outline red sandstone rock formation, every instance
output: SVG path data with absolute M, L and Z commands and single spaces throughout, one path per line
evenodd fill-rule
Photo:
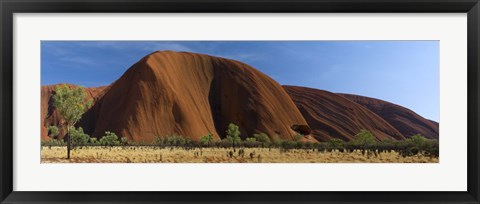
M 240 127 L 241 137 L 245 138 L 259 132 L 263 132 L 274 138 L 291 140 L 297 133 L 290 127 L 297 125 L 307 128 L 302 128 L 303 133 L 309 133 L 308 126 L 293 102 L 281 86 L 271 78 L 246 64 L 237 61 L 205 55 L 181 52 L 164 51 L 153 53 L 145 57 L 131 67 L 98 98 L 91 109 L 87 112 L 79 123 L 85 131 L 95 137 L 103 136 L 106 131 L 111 131 L 135 141 L 152 141 L 157 136 L 165 136 L 175 134 L 187 136 L 197 141 L 201 136 L 212 133 L 217 137 L 224 137 L 226 129 L 229 123 L 235 123 Z M 47 120 L 44 125 L 57 124 L 55 120 Z
M 347 141 L 352 140 L 357 133 L 362 129 L 370 130 L 379 141 L 385 139 L 399 140 L 404 139 L 404 136 L 391 125 L 380 117 L 374 113 L 360 105 L 349 100 L 337 94 L 326 91 L 304 87 L 290 86 L 283 86 L 287 92 L 291 97 L 302 114 L 312 130 L 312 135 L 319 141 L 328 141 L 332 138 L 338 138 Z
M 410 137 L 415 134 L 420 134 L 428 138 L 433 139 L 439 139 L 439 125 L 437 122 L 426 119 L 417 114 L 411 110 L 401 106 L 385 101 L 373 98 L 355 95 L 347 94 L 340 94 L 343 96 L 365 107 L 378 115 L 388 122 L 406 137 Z
M 240 128 L 242 139 L 261 131 L 267 134 L 273 139 L 283 139 L 292 140 L 297 133 L 307 134 L 306 141 L 327 141 L 334 137 L 349 141 L 361 129 L 370 130 L 378 140 L 389 138 L 399 140 L 417 133 L 433 138 L 438 138 L 438 123 L 427 120 L 407 109 L 381 100 L 352 95 L 337 94 L 315 89 L 301 87 L 281 86 L 271 78 L 246 64 L 233 60 L 206 55 L 183 52 L 161 51 L 146 56 L 131 67 L 117 80 L 109 86 L 94 88 L 86 88 L 88 98 L 93 100 L 94 104 L 82 117 L 77 125 L 83 128 L 85 132 L 95 137 L 102 137 L 106 131 L 111 131 L 130 140 L 150 142 L 156 137 L 177 134 L 189 137 L 196 141 L 202 136 L 212 132 L 218 138 L 223 138 L 229 122 L 237 124 Z M 52 103 L 52 96 L 54 92 L 54 85 L 41 87 L 42 128 L 41 139 L 48 140 L 48 127 L 52 125 L 60 126 L 60 117 Z M 61 131 L 60 139 L 64 137 L 65 131 Z

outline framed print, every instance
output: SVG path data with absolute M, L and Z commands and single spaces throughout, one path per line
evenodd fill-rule
M 479 5 L 477 0 L 457 1 L 320 1 L 161 1 L 1 1 L 2 22 L 1 45 L 2 82 L 1 97 L 1 203 L 40 203 L 63 202 L 106 203 L 118 202 L 187 203 L 368 203 L 372 202 L 439 203 L 479 203 L 478 176 L 478 87 Z

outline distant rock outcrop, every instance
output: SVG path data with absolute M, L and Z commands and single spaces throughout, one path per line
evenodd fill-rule
M 311 128 L 313 137 L 320 141 L 328 141 L 332 138 L 338 138 L 347 141 L 352 140 L 357 133 L 362 129 L 370 130 L 378 140 L 388 139 L 397 140 L 404 139 L 404 136 L 391 125 L 380 117 L 374 113 L 360 105 L 345 98 L 340 95 L 326 91 L 304 87 L 290 86 L 283 86 L 284 88 L 291 97 Z
M 433 139 L 439 139 L 439 123 L 424 118 L 411 110 L 401 106 L 385 101 L 373 98 L 349 94 L 339 94 L 365 107 L 378 115 L 388 122 L 407 138 L 415 134 L 420 134 L 428 138 Z

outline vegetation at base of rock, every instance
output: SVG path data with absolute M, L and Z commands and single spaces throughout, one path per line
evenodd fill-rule
M 119 137 L 115 133 L 107 131 L 103 137 L 99 138 L 91 138 L 83 132 L 83 128 L 71 128 L 70 132 L 74 147 L 89 146 L 122 146 L 126 147 L 145 146 L 150 146 L 161 149 L 166 148 L 179 148 L 187 150 L 198 148 L 233 148 L 232 154 L 237 152 L 236 149 L 251 148 L 258 148 L 279 149 L 283 152 L 287 152 L 300 149 L 321 152 L 343 152 L 352 153 L 357 151 L 366 156 L 375 156 L 379 154 L 393 151 L 404 157 L 408 157 L 416 155 L 423 155 L 431 157 L 439 157 L 438 140 L 434 140 L 428 139 L 419 134 L 414 135 L 407 139 L 400 141 L 386 140 L 380 141 L 376 141 L 374 135 L 369 131 L 362 128 L 352 141 L 346 142 L 338 138 L 334 138 L 326 142 L 315 143 L 299 140 L 283 140 L 277 139 L 272 142 L 267 134 L 263 133 L 254 134 L 253 137 L 248 137 L 242 140 L 238 126 L 233 123 L 229 125 L 224 139 L 217 141 L 212 133 L 200 137 L 199 141 L 195 141 L 181 135 L 175 134 L 156 137 L 154 141 L 150 142 L 142 141 L 130 141 L 125 137 Z M 42 142 L 42 146 L 62 146 L 66 144 L 61 140 L 52 139 L 48 141 Z
M 380 153 L 376 156 L 363 155 L 360 151 L 350 152 L 343 152 L 335 151 L 331 152 L 323 151 L 313 151 L 310 149 L 293 149 L 286 152 L 281 149 L 269 148 L 238 148 L 236 152 L 233 152 L 233 148 L 200 147 L 196 148 L 181 148 L 177 147 L 161 148 L 154 146 L 117 146 L 113 147 L 89 146 L 73 151 L 71 160 L 63 158 L 66 151 L 66 146 L 61 146 L 57 147 L 43 147 L 41 153 L 41 163 L 61 163 L 65 162 L 76 163 L 174 163 L 359 163 L 438 163 L 439 159 L 436 157 L 430 157 L 422 154 L 404 157 L 394 151 Z
M 262 146 L 263 147 L 267 144 L 271 143 L 271 141 L 269 137 L 266 133 L 257 133 L 252 136 L 257 140 L 255 141 L 259 142 Z
M 41 145 L 44 146 L 50 146 L 48 147 L 55 146 L 64 146 L 67 144 L 62 140 L 54 139 L 50 139 L 52 140 L 42 141 Z
M 235 148 L 235 146 L 239 144 L 241 141 L 240 135 L 241 133 L 238 126 L 233 123 L 231 123 L 228 125 L 228 129 L 226 131 L 226 143 L 231 145 L 231 146 Z
M 55 87 L 55 93 L 53 96 L 53 102 L 54 106 L 58 111 L 62 117 L 62 125 L 64 125 L 67 131 L 67 159 L 70 158 L 71 140 L 71 135 L 70 131 L 81 118 L 87 109 L 91 107 L 92 103 L 92 100 L 86 100 L 86 93 L 83 87 L 70 87 L 67 85 L 59 85 Z
M 59 134 L 60 133 L 58 127 L 56 126 L 50 126 L 48 129 L 48 136 L 52 138 L 53 139 L 55 139 Z
M 79 128 L 71 127 L 69 130 L 71 139 L 71 143 L 73 147 L 74 148 L 87 145 L 90 139 L 90 137 L 89 135 L 84 133 L 82 128 L 80 126 Z
M 211 146 L 213 145 L 215 141 L 214 139 L 214 135 L 212 133 L 208 133 L 210 134 L 201 137 L 199 143 L 200 141 L 200 145 L 205 146 Z
M 160 137 L 156 137 L 153 143 L 153 145 L 159 146 L 160 147 L 175 146 L 182 147 L 189 146 L 192 144 L 192 140 L 191 140 L 188 138 L 180 135 L 174 134 L 170 136 Z M 143 144 L 146 145 L 148 145 L 148 143 Z
M 99 143 L 99 145 L 104 146 L 114 146 L 119 145 L 121 144 L 119 140 L 118 141 L 118 137 L 115 133 L 107 131 L 106 131 L 104 136 L 100 138 Z

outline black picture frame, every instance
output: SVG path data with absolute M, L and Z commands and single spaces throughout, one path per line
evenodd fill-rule
M 1 111 L 0 134 L 0 197 L 1 203 L 61 203 L 65 202 L 94 203 L 389 203 L 479 203 L 479 126 L 479 76 L 480 15 L 480 7 L 479 0 L 297 0 L 233 0 L 227 1 L 213 0 L 85 0 L 0 0 L 1 20 L 1 53 L 0 58 L 1 66 L 0 113 Z M 13 13 L 116 13 L 118 12 L 135 13 L 155 12 L 176 13 L 222 12 L 245 13 L 265 12 L 270 13 L 305 13 L 309 12 L 348 13 L 419 13 L 467 13 L 468 35 L 468 163 L 467 169 L 468 189 L 464 192 L 33 192 L 13 191 L 13 114 L 12 110 L 15 105 L 13 99 Z

